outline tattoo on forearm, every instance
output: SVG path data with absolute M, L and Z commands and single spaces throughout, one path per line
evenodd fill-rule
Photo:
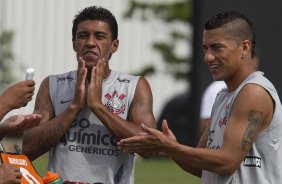
M 247 128 L 244 134 L 241 147 L 243 151 L 248 151 L 251 147 L 253 143 L 255 140 L 256 135 L 262 123 L 263 119 L 263 114 L 264 113 L 260 112 L 254 110 L 251 110 L 248 115 L 248 119 L 249 123 Z
M 53 145 L 53 142 L 60 139 L 60 137 L 58 137 L 63 130 L 64 129 L 63 124 L 64 123 L 58 123 L 57 127 L 54 129 L 48 137 L 46 137 L 40 141 L 40 147 L 44 149 L 45 148 L 49 148 L 49 145 Z

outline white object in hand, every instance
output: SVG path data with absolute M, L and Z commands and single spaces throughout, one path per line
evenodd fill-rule
M 26 71 L 25 80 L 32 80 L 33 79 L 34 71 L 35 71 L 34 68 L 28 68 Z

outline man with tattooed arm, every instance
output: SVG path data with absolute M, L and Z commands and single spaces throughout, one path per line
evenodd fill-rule
M 212 111 L 210 123 L 201 138 L 197 148 L 187 146 L 177 143 L 172 133 L 168 127 L 166 121 L 163 121 L 163 132 L 158 131 L 142 125 L 147 134 L 142 134 L 126 139 L 122 139 L 118 144 L 120 149 L 122 149 L 126 152 L 131 152 L 164 155 L 172 159 L 181 167 L 186 171 L 200 177 L 203 184 L 229 184 L 233 183 L 250 184 L 265 184 L 282 183 L 282 145 L 282 109 L 279 97 L 275 88 L 269 80 L 265 78 L 262 72 L 256 71 L 250 64 L 255 46 L 255 32 L 252 24 L 243 14 L 236 12 L 223 12 L 213 16 L 206 22 L 203 33 L 203 38 L 204 60 L 208 67 L 212 75 L 214 80 L 224 80 L 227 86 L 227 90 L 222 90 L 217 96 Z

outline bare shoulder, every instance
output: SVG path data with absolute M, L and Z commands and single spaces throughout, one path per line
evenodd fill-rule
M 54 115 L 53 105 L 52 104 L 49 92 L 49 79 L 47 76 L 42 82 L 38 91 L 36 98 L 34 112 L 35 113 L 41 114 L 43 116 L 41 122 L 46 121 L 47 121 L 53 117 Z
M 145 78 L 141 77 L 140 77 L 137 84 L 135 92 L 134 99 L 132 100 L 136 101 L 136 100 L 138 101 L 144 99 L 151 99 L 152 101 L 152 95 L 151 88 L 149 83 Z
M 239 93 L 237 98 L 236 103 L 244 104 L 251 107 L 256 109 L 257 108 L 269 109 L 269 107 L 272 112 L 273 110 L 273 100 L 271 96 L 267 90 L 261 86 L 257 84 L 246 84 Z
M 41 82 L 40 87 L 41 88 L 39 88 L 36 100 L 36 102 L 43 100 L 47 100 L 45 98 L 41 98 L 42 96 L 46 96 L 49 95 L 49 78 L 47 77 Z
M 150 89 L 151 91 L 150 86 L 149 82 L 144 78 L 144 77 L 140 76 L 137 84 L 137 89 L 138 87 L 141 88 L 145 87 Z

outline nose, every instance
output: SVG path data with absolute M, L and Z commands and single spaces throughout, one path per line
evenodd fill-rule
M 95 47 L 97 45 L 97 41 L 95 37 L 96 36 L 90 35 L 92 36 L 89 36 L 86 42 L 86 46 L 91 47 Z
M 207 49 L 204 53 L 204 59 L 205 63 L 209 63 L 213 61 L 214 61 L 215 57 L 213 53 L 208 50 Z

